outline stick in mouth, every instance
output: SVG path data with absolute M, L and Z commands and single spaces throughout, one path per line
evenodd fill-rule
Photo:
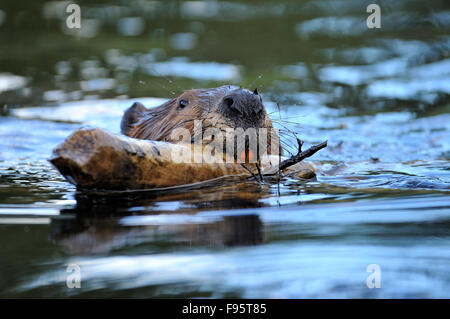
M 320 150 L 326 147 L 327 147 L 327 141 L 325 141 L 317 145 L 315 145 L 309 148 L 305 151 L 302 151 L 302 149 L 303 141 L 297 139 L 298 145 L 299 145 L 299 149 L 297 154 L 287 159 L 280 163 L 279 168 L 280 171 L 283 170 L 288 167 L 300 162 L 306 158 L 310 157 Z

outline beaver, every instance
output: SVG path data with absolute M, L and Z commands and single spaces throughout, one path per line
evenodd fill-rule
M 257 90 L 252 91 L 234 86 L 222 86 L 217 88 L 189 90 L 155 108 L 148 109 L 139 103 L 135 103 L 124 113 L 121 123 L 121 132 L 130 138 L 120 137 L 100 129 L 79 129 L 54 150 L 51 161 L 66 179 L 81 188 L 112 189 L 116 190 L 150 188 L 175 187 L 209 181 L 228 176 L 248 176 L 248 172 L 259 182 L 263 182 L 263 176 L 277 176 L 279 182 L 281 174 L 303 179 L 309 179 L 315 176 L 314 166 L 301 161 L 325 146 L 316 146 L 300 153 L 301 143 L 299 143 L 299 154 L 288 159 L 283 159 L 279 141 L 279 135 L 267 113 L 261 97 Z M 190 147 L 159 142 L 179 143 L 178 128 L 189 137 L 181 142 L 188 142 Z M 257 149 L 254 148 L 254 134 L 249 132 L 257 132 Z M 153 140 L 145 143 L 135 139 Z M 227 133 L 231 130 L 235 130 L 234 136 Z M 207 136 L 207 129 L 215 132 Z M 221 135 L 226 141 L 221 146 Z M 194 137 L 202 135 L 200 141 Z M 198 130 L 198 121 L 202 130 Z M 229 152 L 229 143 L 233 152 Z
M 203 89 L 194 89 L 185 91 L 177 97 L 170 100 L 157 107 L 148 109 L 139 103 L 135 103 L 125 111 L 121 123 L 121 133 L 133 138 L 159 141 L 178 142 L 172 135 L 173 130 L 181 127 L 189 130 L 192 144 L 195 140 L 194 121 L 201 121 L 202 133 L 212 127 L 226 133 L 226 129 L 242 128 L 244 130 L 251 128 L 258 129 L 267 128 L 267 148 L 268 154 L 277 154 L 280 150 L 277 131 L 273 130 L 272 122 L 267 113 L 261 96 L 256 89 L 252 91 L 236 86 L 226 85 L 215 88 Z M 248 139 L 246 143 L 248 148 Z

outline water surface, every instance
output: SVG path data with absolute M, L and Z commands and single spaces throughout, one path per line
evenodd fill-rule
M 106 3 L 82 2 L 84 27 L 78 33 L 64 27 L 64 13 L 56 2 L 34 1 L 26 7 L 19 1 L 7 1 L 0 8 L 0 243 L 0 297 L 229 297 L 284 298 L 450 298 L 450 55 L 450 8 L 445 1 L 381 1 L 382 29 L 368 30 L 365 25 L 367 1 L 287 1 L 275 2 L 228 1 L 186 2 L 150 1 Z M 227 84 L 257 87 L 276 126 L 282 130 L 286 152 L 295 152 L 295 135 L 310 145 L 327 139 L 329 146 L 309 159 L 318 169 L 317 178 L 306 182 L 287 178 L 278 183 L 257 183 L 253 181 L 223 180 L 207 187 L 166 192 L 90 193 L 78 192 L 47 162 L 54 147 L 81 126 L 99 127 L 118 133 L 122 112 L 136 100 L 151 108 L 189 88 L 212 87 Z M 68 266 L 76 263 L 81 269 L 81 288 L 67 288 Z M 376 263 L 381 269 L 381 288 L 367 288 L 368 266 Z

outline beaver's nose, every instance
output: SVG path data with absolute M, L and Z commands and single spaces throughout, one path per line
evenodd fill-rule
M 253 93 L 249 91 L 240 89 L 231 93 L 223 98 L 223 103 L 226 108 L 233 110 L 243 115 L 255 115 L 262 111 L 263 107 L 262 100 L 256 90 Z

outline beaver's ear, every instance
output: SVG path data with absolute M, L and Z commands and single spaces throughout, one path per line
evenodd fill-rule
M 150 111 L 141 104 L 142 103 L 135 102 L 134 104 L 125 111 L 121 121 L 121 130 L 122 134 L 127 135 L 129 135 L 129 133 L 133 125 L 139 121 L 144 115 Z

